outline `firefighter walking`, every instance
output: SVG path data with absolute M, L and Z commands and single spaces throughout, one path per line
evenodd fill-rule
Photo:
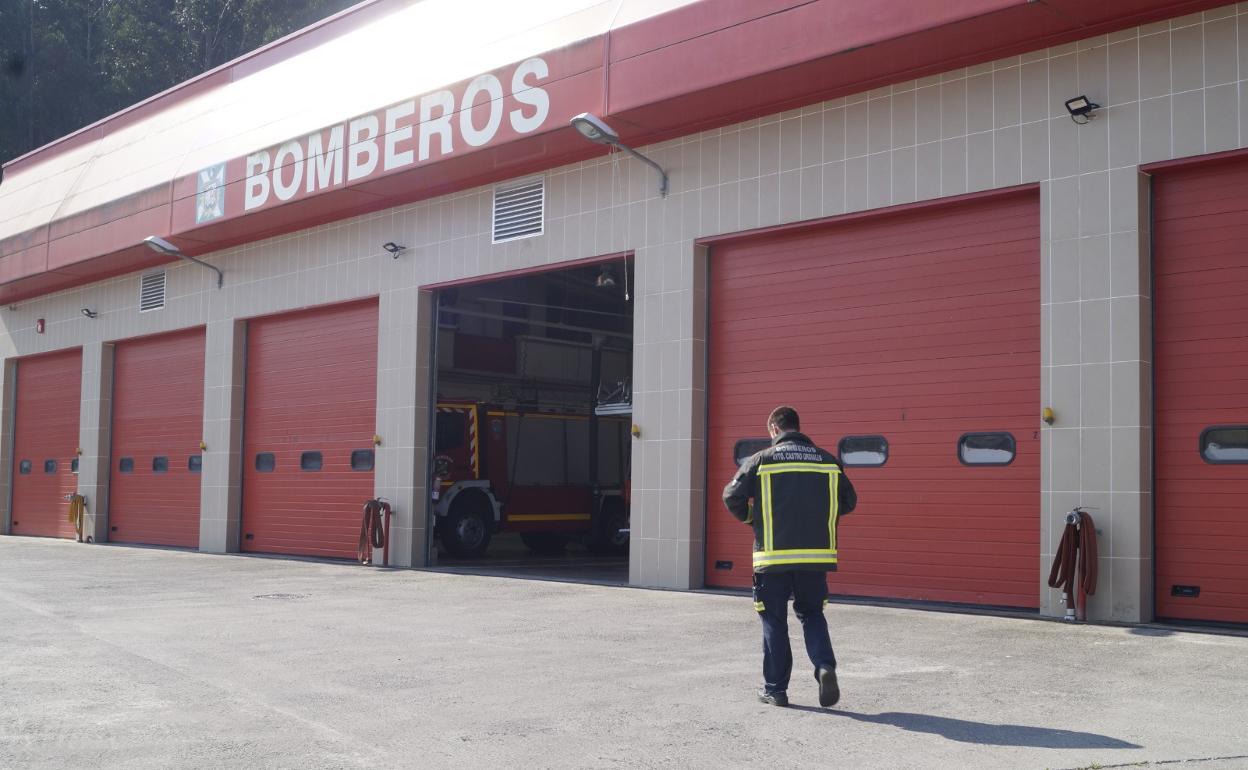
M 857 503 L 856 493 L 835 455 L 818 448 L 810 438 L 800 432 L 800 419 L 793 407 L 777 407 L 767 419 L 772 445 L 744 461 L 722 495 L 731 515 L 753 527 L 755 538 L 753 553 L 754 606 L 763 623 L 764 686 L 759 692 L 760 701 L 777 706 L 788 706 L 787 690 L 793 665 L 787 625 L 788 601 L 792 597 L 794 610 L 803 628 L 805 645 L 818 683 L 820 706 L 830 707 L 840 699 L 835 657 L 823 611 L 827 598 L 827 572 L 837 570 L 837 517 L 851 512 Z

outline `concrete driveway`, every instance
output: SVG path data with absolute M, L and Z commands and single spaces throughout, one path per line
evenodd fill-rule
M 753 700 L 760 667 L 759 624 L 746 596 L 651 591 L 409 571 L 386 571 L 350 565 L 106 546 L 0 537 L 0 768 L 583 768 L 615 767 L 728 768 L 1086 768 L 1191 760 L 1193 770 L 1248 766 L 1248 639 L 1206 634 L 1103 627 L 866 606 L 832 605 L 827 608 L 841 665 L 842 703 L 832 712 L 815 707 L 815 686 L 803 662 L 795 673 L 791 709 L 769 708 Z

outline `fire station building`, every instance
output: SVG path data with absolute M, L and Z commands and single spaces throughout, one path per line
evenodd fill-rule
M 841 524 L 833 594 L 1015 608 L 1061 616 L 1064 597 L 1046 583 L 1068 511 L 1083 506 L 1096 522 L 1100 577 L 1088 611 L 1092 620 L 1248 622 L 1248 4 L 1151 1 L 560 0 L 540 3 L 371 0 L 6 164 L 0 184 L 0 502 L 5 535 L 74 537 L 64 501 L 74 491 L 86 497 L 84 540 L 325 557 L 354 556 L 362 502 L 379 495 L 393 504 L 389 563 L 420 568 L 435 558 L 437 456 L 455 439 L 481 476 L 482 443 L 512 407 L 479 412 L 461 438 L 443 436 L 440 403 L 546 399 L 534 363 L 560 370 L 541 382 L 620 383 L 618 445 L 629 510 L 628 583 L 676 589 L 749 586 L 751 535 L 718 500 L 742 452 L 754 451 L 774 405 L 793 404 L 814 440 L 843 456 L 862 502 Z M 512 482 L 532 464 L 559 454 L 564 484 L 584 451 L 564 426 L 559 446 L 511 444 L 500 472 Z

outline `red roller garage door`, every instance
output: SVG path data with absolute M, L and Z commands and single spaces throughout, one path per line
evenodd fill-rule
M 1156 613 L 1163 618 L 1248 623 L 1248 385 L 1248 171 L 1248 164 L 1237 161 L 1160 174 L 1154 182 L 1155 240 L 1155 321 Z
M 202 328 L 188 331 L 118 343 L 115 350 L 109 520 L 111 541 L 190 547 L 199 546 L 200 503 L 200 441 L 202 437 L 204 385 L 204 333 Z
M 73 525 L 68 521 L 66 496 L 77 491 L 77 478 L 74 472 L 79 436 L 81 377 L 81 349 L 21 360 L 17 364 L 12 513 L 12 534 L 71 538 L 75 536 Z
M 374 496 L 372 453 L 376 416 L 378 308 L 375 300 L 256 320 L 249 324 L 244 436 L 243 550 L 248 551 L 329 557 L 354 557 L 363 502 Z
M 747 586 L 751 578 L 751 531 L 730 517 L 713 497 L 734 472 L 733 451 L 737 440 L 763 435 L 767 413 L 781 402 L 796 406 L 811 437 L 834 452 L 843 437 L 882 437 L 888 447 L 883 466 L 849 468 L 863 503 L 840 529 L 841 571 L 831 580 L 832 593 L 1026 607 L 1037 607 L 1039 595 L 1039 467 L 1040 287 L 1038 201 L 1033 190 L 849 219 L 819 227 L 762 235 L 714 246 L 711 259 L 709 464 L 712 493 L 707 536 L 707 582 L 714 585 Z M 1016 451 L 1009 465 L 964 465 L 960 460 L 960 439 L 974 433 L 972 461 L 1008 459 L 1009 434 Z M 863 438 L 861 445 L 880 446 L 880 438 Z

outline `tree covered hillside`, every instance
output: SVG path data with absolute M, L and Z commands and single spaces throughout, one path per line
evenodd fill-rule
M 287 34 L 352 5 L 357 0 L 0 0 L 0 164 L 23 154 Z

